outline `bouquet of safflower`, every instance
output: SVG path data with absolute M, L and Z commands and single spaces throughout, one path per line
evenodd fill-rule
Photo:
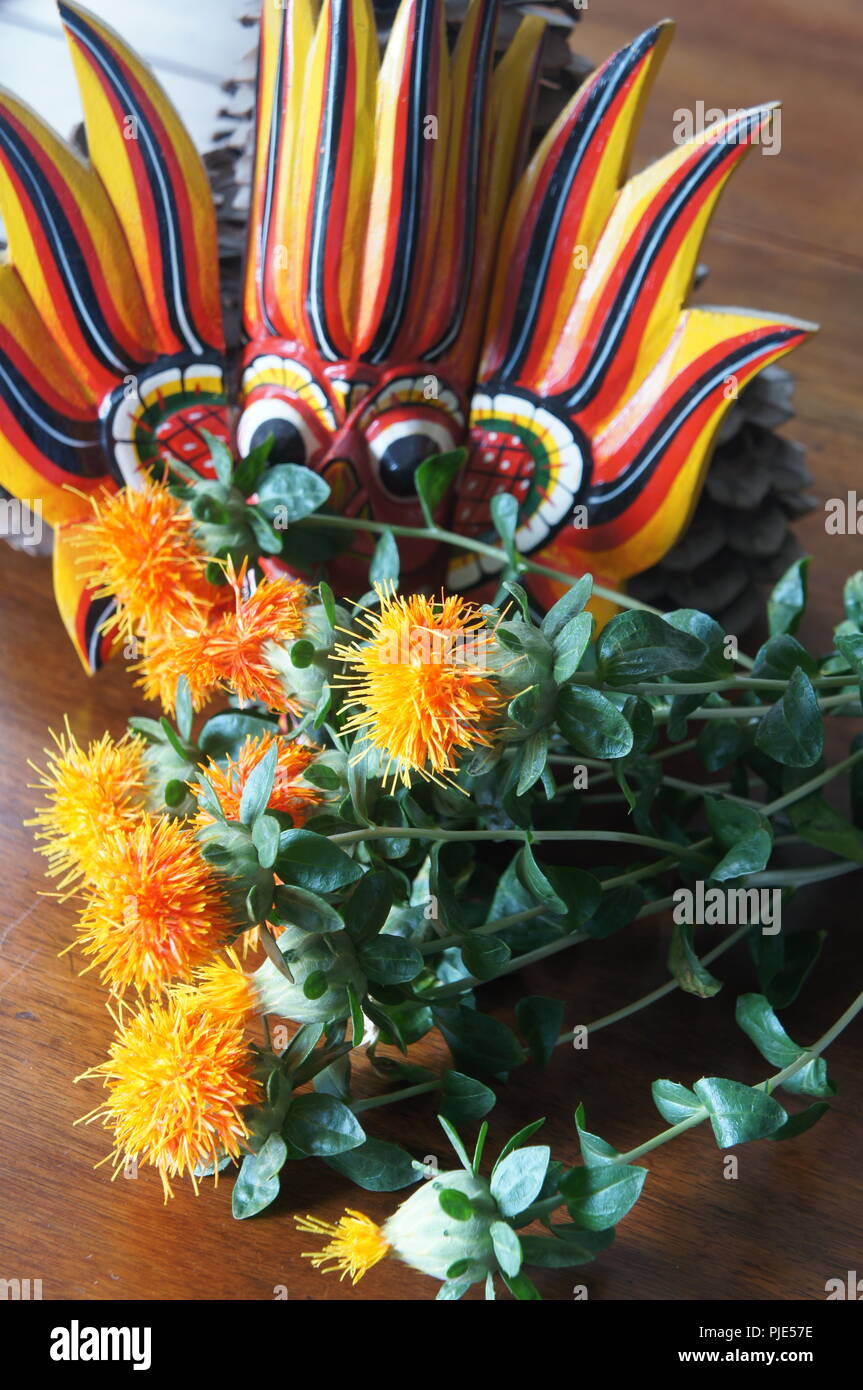
M 238 463 L 212 438 L 213 477 L 175 468 L 135 489 L 97 498 L 76 542 L 89 586 L 117 596 L 111 631 L 135 662 L 139 685 L 167 711 L 160 719 L 134 718 L 125 737 L 80 746 L 68 726 L 48 753 L 34 825 L 58 891 L 81 904 L 74 940 L 105 987 L 117 1031 L 107 1059 L 85 1074 L 105 1091 L 88 1117 L 110 1130 L 116 1171 L 131 1163 L 155 1167 L 167 1198 L 176 1179 L 198 1184 L 234 1164 L 233 1215 L 248 1219 L 275 1200 L 285 1162 L 317 1155 L 358 1186 L 378 1191 L 418 1186 L 381 1228 L 352 1206 L 337 1224 L 302 1215 L 313 1264 L 357 1280 L 384 1256 L 396 1256 L 439 1282 L 438 1299 L 457 1299 L 479 1280 L 493 1299 L 496 1278 L 519 1300 L 539 1297 L 527 1269 L 581 1264 L 599 1255 L 639 1196 L 648 1171 L 635 1160 L 703 1120 L 721 1148 L 762 1137 L 789 1139 L 820 1119 L 834 1090 L 822 1052 L 863 1007 L 862 992 L 823 1037 L 806 1047 L 791 1040 L 774 1011 L 785 1001 L 771 983 L 811 967 L 765 924 L 746 916 L 704 957 L 687 914 L 674 912 L 667 984 L 708 999 L 720 986 L 708 967 L 743 936 L 749 940 L 759 987 L 738 1000 L 737 1019 L 773 1070 L 755 1088 L 721 1076 L 655 1081 L 652 1095 L 668 1127 L 626 1154 L 588 1130 L 580 1106 L 574 1117 L 582 1161 L 568 1165 L 531 1140 L 541 1120 L 513 1136 L 490 1169 L 483 1162 L 487 1114 L 512 1070 L 574 1041 L 563 1028 L 564 1001 L 527 995 L 516 1008 L 520 1035 L 482 1011 L 482 984 L 671 908 L 695 890 L 717 908 L 769 887 L 778 901 L 811 881 L 852 872 L 863 859 L 863 830 L 831 808 L 822 791 L 834 776 L 856 777 L 863 759 L 859 735 L 843 762 L 823 766 L 823 716 L 859 716 L 863 649 L 863 575 L 850 579 L 833 651 L 816 659 L 793 635 L 806 601 L 806 562 L 795 564 L 770 596 L 770 639 L 749 659 L 710 617 L 688 609 L 661 615 L 616 594 L 621 610 L 597 632 L 589 576 L 567 580 L 563 597 L 537 622 L 518 578 L 537 565 L 514 548 L 515 502 L 502 494 L 492 508 L 501 545 L 455 537 L 435 526 L 431 511 L 454 460 L 428 459 L 416 473 L 426 539 L 495 554 L 502 582 L 494 604 L 479 606 L 453 594 L 399 593 L 399 552 L 391 527 L 330 515 L 324 479 L 291 463 L 266 468 L 266 446 Z M 306 583 L 287 571 L 293 541 L 363 528 L 380 535 L 369 566 L 369 591 L 356 603 L 338 603 L 326 582 Z M 365 1123 L 371 1109 L 427 1092 L 457 1156 L 451 1171 L 434 1172 Z M 444 1035 L 454 1064 L 438 1074 L 414 1063 L 411 1048 L 434 1027 Z M 352 1095 L 351 1059 L 362 1049 L 389 1088 L 363 1100 Z M 787 843 L 819 846 L 825 863 L 804 869 L 782 866 Z M 692 782 L 667 771 L 678 752 L 697 757 L 704 775 Z M 609 826 L 608 789 L 617 795 L 630 827 Z M 265 1047 L 249 1038 L 255 1015 L 272 1021 Z M 585 844 L 593 856 L 590 870 L 571 861 Z M 459 1133 L 480 1124 L 472 1154 Z M 657 998 L 656 991 L 618 1012 L 628 1015 Z

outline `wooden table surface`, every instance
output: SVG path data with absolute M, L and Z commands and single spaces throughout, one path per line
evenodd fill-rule
M 284 1284 L 291 1299 L 429 1299 L 436 1286 L 393 1261 L 380 1264 L 357 1290 L 316 1274 L 297 1256 L 305 1244 L 289 1217 L 295 1211 L 334 1217 L 347 1202 L 383 1220 L 399 1197 L 358 1193 L 317 1161 L 288 1167 L 282 1197 L 267 1215 L 239 1224 L 230 1217 L 230 1181 L 196 1198 L 183 1186 L 166 1210 L 154 1175 L 111 1183 L 108 1168 L 93 1169 L 108 1147 L 102 1131 L 72 1122 L 96 1103 L 97 1083 L 72 1084 L 73 1077 L 103 1058 L 112 1030 L 99 987 L 73 956 L 57 957 L 72 932 L 73 907 L 39 895 L 45 881 L 22 820 L 32 809 L 27 770 L 66 711 L 80 739 L 121 728 L 143 705 L 119 663 L 90 682 L 81 674 L 52 607 L 48 562 L 0 547 L 0 778 L 0 852 L 4 881 L 0 914 L 0 1029 L 2 1033 L 0 1176 L 0 1278 L 42 1278 L 44 1299 L 269 1299 Z M 823 334 L 792 359 L 799 386 L 792 435 L 805 443 L 822 500 L 857 486 L 863 427 L 860 397 L 861 278 L 857 106 L 862 14 L 851 0 L 726 0 L 721 6 L 678 0 L 678 36 L 657 83 L 636 154 L 642 164 L 670 146 L 673 111 L 698 101 L 730 108 L 778 97 L 784 101 L 781 155 L 753 155 L 731 183 L 708 239 L 709 300 L 777 309 L 823 323 Z M 594 1299 L 823 1299 L 825 1280 L 861 1267 L 863 1236 L 860 1172 L 863 1106 L 859 1023 L 830 1050 L 830 1067 L 841 1088 L 830 1114 L 797 1142 L 741 1147 L 737 1181 L 723 1177 L 723 1156 L 702 1127 L 649 1156 L 650 1178 L 615 1245 L 591 1266 L 539 1276 L 545 1298 L 566 1301 L 580 1282 Z M 560 1158 L 576 1159 L 571 1112 L 583 1100 L 591 1128 L 626 1150 L 663 1127 L 650 1101 L 650 1082 L 661 1075 L 690 1083 L 701 1074 L 760 1080 L 766 1067 L 732 1021 L 735 995 L 754 986 L 745 951 L 735 950 L 716 969 L 727 985 L 713 1002 L 677 994 L 595 1037 L 588 1052 L 561 1051 L 545 1074 L 525 1066 L 503 1092 L 492 1121 L 492 1141 L 543 1113 L 550 1118 L 544 1135 Z M 664 980 L 668 924 L 655 920 L 526 973 L 526 991 L 566 998 L 568 1023 L 586 1022 L 634 999 Z M 785 919 L 830 933 L 824 957 L 802 998 L 782 1017 L 795 1040 L 814 1041 L 861 988 L 858 879 L 802 893 Z M 798 528 L 814 560 L 811 608 L 803 635 L 817 648 L 828 643 L 845 575 L 861 564 L 858 539 L 827 537 L 819 511 Z M 658 15 L 644 0 L 595 0 L 579 29 L 579 48 L 596 62 Z M 418 1157 L 446 1154 L 430 1106 L 420 1102 L 370 1114 L 370 1131 L 405 1142 Z M 511 981 L 484 989 L 482 1007 L 510 1019 L 518 989 Z M 421 1060 L 444 1059 L 443 1045 L 422 1047 Z

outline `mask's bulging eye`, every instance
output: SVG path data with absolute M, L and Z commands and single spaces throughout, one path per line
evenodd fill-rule
M 272 465 L 289 463 L 306 465 L 319 453 L 325 442 L 312 427 L 298 408 L 275 396 L 266 396 L 250 404 L 242 413 L 237 430 L 237 442 L 239 453 L 244 457 L 271 437 L 273 441 L 267 462 Z
M 369 434 L 368 443 L 369 450 L 377 465 L 381 484 L 392 495 L 401 499 L 416 497 L 415 471 L 423 461 L 432 456 L 452 450 L 455 446 L 453 431 L 445 421 L 415 420 L 394 423 Z

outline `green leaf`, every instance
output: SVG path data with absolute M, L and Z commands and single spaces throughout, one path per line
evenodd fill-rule
M 320 474 L 308 468 L 289 463 L 276 465 L 266 470 L 258 485 L 257 491 L 260 505 L 271 518 L 276 506 L 285 508 L 285 518 L 288 523 L 295 522 L 313 513 L 326 502 L 330 494 L 329 486 Z
M 476 1281 L 470 1275 L 459 1278 L 446 1280 L 441 1285 L 435 1296 L 435 1301 L 459 1301 Z
M 327 838 L 303 829 L 282 831 L 275 869 L 283 880 L 317 893 L 334 892 L 363 876 L 363 868 Z
M 274 733 L 275 727 L 271 722 L 260 717 L 237 711 L 224 711 L 207 720 L 200 731 L 198 742 L 200 750 L 212 759 L 218 759 L 227 755 L 236 756 L 242 743 L 250 736 L 257 739 L 267 733 Z
M 259 862 L 263 868 L 271 868 L 275 862 L 279 846 L 280 828 L 278 820 L 271 816 L 265 814 L 261 814 L 256 817 L 252 826 L 252 839 L 258 854 Z
M 583 610 L 591 595 L 593 584 L 592 574 L 585 574 L 572 584 L 571 588 L 548 610 L 540 625 L 540 630 L 552 643 L 569 622 Z
M 772 839 L 769 822 L 755 809 L 724 798 L 718 799 L 705 796 L 704 802 L 711 831 L 718 846 L 726 853 L 711 875 L 712 880 L 725 880 L 760 871 L 766 867 L 772 848 Z
M 346 986 L 346 991 L 350 1013 L 352 1036 L 351 1040 L 354 1047 L 358 1047 L 361 1045 L 365 1029 L 365 1021 L 362 1006 L 357 993 L 349 982 Z
M 638 1200 L 648 1171 L 638 1166 L 609 1163 L 574 1168 L 560 1181 L 559 1189 L 566 1199 L 569 1211 L 576 1225 L 591 1231 L 605 1230 L 615 1225 L 625 1216 Z
M 524 1264 L 547 1268 L 564 1268 L 588 1263 L 613 1242 L 613 1231 L 587 1231 L 576 1228 L 562 1227 L 552 1227 L 552 1236 L 520 1235 Z M 573 1234 L 562 1237 L 561 1232 L 571 1230 Z
M 492 979 L 509 960 L 512 954 L 509 946 L 505 941 L 493 935 L 481 935 L 473 933 L 466 938 L 460 949 L 465 966 L 470 973 L 478 979 Z
M 778 634 L 763 644 L 756 655 L 751 674 L 762 678 L 788 680 L 798 666 L 810 677 L 818 673 L 818 664 L 797 639 L 789 634 Z
M 780 1141 L 795 1138 L 813 1126 L 830 1107 L 825 1101 L 816 1101 L 802 1111 L 790 1116 L 784 1125 L 766 1137 L 772 1141 Z
M 454 1126 L 443 1114 L 438 1114 L 438 1121 L 446 1134 L 463 1167 L 471 1175 L 473 1171 L 471 1161 L 457 1131 Z
M 372 1137 L 368 1138 L 356 1148 L 325 1158 L 327 1165 L 358 1186 L 368 1191 L 396 1191 L 416 1183 L 421 1175 L 409 1153 L 399 1145 Z
M 467 457 L 467 449 L 460 448 L 449 452 L 429 457 L 420 464 L 414 475 L 415 486 L 426 526 L 435 527 L 434 513 L 442 501 Z
M 631 727 L 619 710 L 600 692 L 592 687 L 564 686 L 558 693 L 555 710 L 555 717 L 562 733 L 575 750 L 585 756 L 603 759 L 624 757 L 632 750 L 634 739 Z
M 358 957 L 364 971 L 370 979 L 385 984 L 409 983 L 424 969 L 424 960 L 417 948 L 407 941 L 397 936 L 382 934 L 359 946 Z
M 230 486 L 233 478 L 234 465 L 232 454 L 223 440 L 205 430 L 201 430 L 201 434 L 206 443 L 217 479 L 225 487 Z
M 552 1057 L 557 1040 L 561 1033 L 565 1005 L 560 1001 L 541 996 L 527 996 L 516 1004 L 516 1015 L 519 1027 L 526 1040 L 532 1061 L 541 1066 L 546 1066 Z
M 164 800 L 166 805 L 173 809 L 181 805 L 185 800 L 188 793 L 188 783 L 172 777 L 165 785 L 164 790 Z
M 468 1221 L 474 1216 L 474 1210 L 473 1205 L 469 1198 L 461 1190 L 454 1188 L 443 1188 L 438 1195 L 439 1205 L 446 1215 L 458 1221 Z
M 521 753 L 521 764 L 516 791 L 517 796 L 523 796 L 537 781 L 542 775 L 547 763 L 549 734 L 546 729 L 540 728 L 524 741 Z
M 441 1091 L 440 1114 L 453 1123 L 465 1123 L 480 1119 L 492 1109 L 496 1101 L 495 1093 L 491 1089 L 475 1079 L 460 1072 L 449 1069 L 444 1073 Z
M 371 587 L 380 586 L 388 591 L 398 583 L 400 563 L 398 546 L 391 530 L 387 529 L 381 535 L 375 547 L 369 567 L 369 582 Z
M 510 1138 L 503 1147 L 494 1166 L 493 1173 L 502 1164 L 509 1155 L 519 1148 L 540 1129 L 545 1122 L 544 1117 L 525 1126 Z
M 781 698 L 760 721 L 755 738 L 755 746 L 782 765 L 792 767 L 810 767 L 820 759 L 823 749 L 823 720 L 811 682 L 799 666 L 793 673 Z
M 708 998 L 714 996 L 722 987 L 721 981 L 712 976 L 699 958 L 693 944 L 694 928 L 691 924 L 674 923 L 672 931 L 667 960 L 668 969 L 681 989 L 700 998 Z
M 516 559 L 515 536 L 518 523 L 518 502 L 513 494 L 501 492 L 496 494 L 491 498 L 490 509 L 491 519 L 496 531 L 500 537 L 511 561 Z
M 323 1094 L 303 1094 L 295 1098 L 288 1112 L 284 1130 L 285 1138 L 304 1153 L 327 1157 L 358 1148 L 366 1141 L 365 1133 L 351 1110 L 335 1097 Z
M 338 791 L 342 785 L 342 781 L 335 769 L 327 764 L 322 762 L 312 764 L 303 771 L 303 780 L 322 790 L 331 791 Z
M 291 885 L 278 885 L 274 893 L 274 904 L 277 920 L 281 923 L 297 927 L 301 930 L 312 933 L 330 933 L 342 930 L 345 924 L 338 911 L 322 897 L 310 891 Z
M 243 825 L 251 826 L 258 816 L 262 814 L 268 806 L 273 787 L 277 763 L 277 746 L 273 744 L 249 774 L 243 788 L 239 810 L 239 819 Z
M 175 714 L 178 730 L 182 739 L 188 741 L 191 735 L 193 720 L 193 709 L 189 684 L 185 676 L 181 675 L 178 679 L 175 700 Z
M 583 1160 L 586 1166 L 590 1167 L 618 1162 L 619 1154 L 613 1147 L 600 1137 L 584 1129 L 584 1107 L 580 1103 L 575 1113 L 575 1123 L 579 1138 L 581 1152 Z
M 522 1064 L 525 1059 L 524 1052 L 511 1030 L 499 1020 L 464 1006 L 453 1008 L 439 1006 L 432 1011 L 460 1069 L 464 1067 L 494 1074 L 506 1072 Z
M 767 1136 L 783 1125 L 788 1116 L 782 1106 L 764 1091 L 734 1081 L 716 1077 L 702 1078 L 694 1084 L 694 1091 L 708 1112 L 718 1147 L 725 1148 Z
M 830 805 L 819 792 L 798 800 L 786 808 L 793 830 L 802 838 L 812 844 L 857 863 L 863 863 L 863 833 Z
M 810 557 L 802 557 L 791 565 L 774 587 L 768 599 L 767 610 L 769 631 L 771 635 L 796 632 L 805 609 L 807 600 L 807 579 Z
M 237 1219 L 245 1219 L 258 1213 L 271 1204 L 278 1195 L 280 1186 L 279 1174 L 287 1157 L 287 1148 L 282 1138 L 277 1134 L 270 1134 L 258 1152 L 244 1157 L 232 1191 L 232 1214 Z
M 533 1283 L 522 1272 L 515 1276 L 509 1276 L 501 1270 L 501 1275 L 505 1284 L 513 1296 L 520 1301 L 541 1301 L 541 1296 Z
M 393 900 L 391 883 L 386 872 L 380 870 L 364 874 L 342 906 L 342 912 L 347 930 L 354 941 L 364 941 L 375 937 L 385 923 L 391 909 Z
M 495 1256 L 502 1274 L 510 1278 L 517 1276 L 522 1265 L 522 1250 L 519 1238 L 510 1226 L 504 1222 L 493 1222 L 489 1229 Z
M 554 661 L 553 674 L 555 682 L 562 684 L 571 679 L 578 669 L 591 638 L 593 626 L 593 619 L 591 613 L 583 612 L 570 620 L 561 631 L 554 643 Z
M 739 996 L 736 1007 L 736 1022 L 758 1048 L 761 1055 L 778 1069 L 782 1070 L 796 1061 L 806 1051 L 790 1039 L 765 996 L 753 993 Z M 809 1095 L 821 1098 L 835 1094 L 835 1088 L 828 1078 L 826 1060 L 820 1056 L 814 1058 L 782 1084 L 784 1089 L 792 1093 Z
M 646 680 L 654 680 L 661 675 L 679 675 L 700 668 L 709 653 L 702 639 L 674 627 L 655 614 L 630 610 L 613 617 L 603 630 L 596 645 L 600 674 L 608 684 L 630 684 Z
M 691 1117 L 694 1112 L 702 1108 L 701 1102 L 695 1092 L 683 1085 L 669 1080 L 661 1079 L 652 1083 L 652 1094 L 655 1105 L 661 1116 L 673 1125 Z
M 504 1216 L 515 1216 L 532 1204 L 543 1185 L 550 1159 L 550 1150 L 547 1145 L 522 1147 L 510 1154 L 495 1166 L 490 1185 L 492 1195 L 497 1203 L 499 1209 Z
M 538 864 L 530 845 L 526 844 L 520 854 L 520 872 L 525 885 L 540 904 L 546 904 L 553 913 L 563 915 L 567 910 L 566 903 L 555 891 L 548 878 Z

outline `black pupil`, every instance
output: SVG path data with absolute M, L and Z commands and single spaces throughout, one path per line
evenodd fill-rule
M 288 463 L 304 464 L 306 460 L 305 444 L 299 430 L 289 420 L 279 417 L 275 417 L 257 426 L 253 434 L 250 443 L 250 451 L 266 442 L 271 436 L 273 440 L 267 462 L 274 465 Z
M 416 495 L 415 474 L 418 466 L 426 459 L 440 452 L 440 448 L 432 438 L 421 433 L 412 432 L 390 443 L 385 450 L 380 460 L 381 480 L 389 491 L 398 497 L 407 497 Z

